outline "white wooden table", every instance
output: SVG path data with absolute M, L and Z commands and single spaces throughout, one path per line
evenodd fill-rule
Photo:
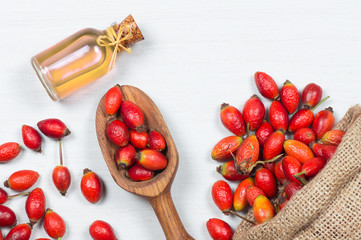
M 180 216 L 188 232 L 197 239 L 209 239 L 205 224 L 210 217 L 224 218 L 235 229 L 240 219 L 222 215 L 212 202 L 210 191 L 212 184 L 222 177 L 214 170 L 219 164 L 210 159 L 210 151 L 218 140 L 231 134 L 221 125 L 219 118 L 219 105 L 225 101 L 242 109 L 243 103 L 257 90 L 252 78 L 255 71 L 265 71 L 275 78 L 280 86 L 289 78 L 300 90 L 309 82 L 318 83 L 331 98 L 321 109 L 330 106 L 334 107 L 336 120 L 340 119 L 349 107 L 360 102 L 361 76 L 361 2 L 357 0 L 341 1 L 204 1 L 124 1 L 116 0 L 106 1 L 84 0 L 68 1 L 23 0 L 19 1 L 1 1 L 0 6 L 0 142 L 15 141 L 21 143 L 21 124 L 36 126 L 37 121 L 51 117 L 61 118 L 69 127 L 73 133 L 63 141 L 65 162 L 72 174 L 72 184 L 66 197 L 62 197 L 55 189 L 51 180 L 52 169 L 58 164 L 57 142 L 45 138 L 42 155 L 25 149 L 18 158 L 7 164 L 0 165 L 0 182 L 4 181 L 14 170 L 31 169 L 38 170 L 41 176 L 36 186 L 43 187 L 49 206 L 63 217 L 67 225 L 67 232 L 63 239 L 90 239 L 87 228 L 97 218 L 111 223 L 120 239 L 165 239 L 162 230 L 150 205 L 143 199 L 122 190 L 114 183 L 106 167 L 96 139 L 94 118 L 97 104 L 104 93 L 116 83 L 134 85 L 145 91 L 154 101 L 162 112 L 178 148 L 180 159 L 180 166 L 171 191 Z M 119 22 L 129 14 L 133 15 L 146 39 L 134 46 L 132 55 L 124 53 L 118 58 L 115 68 L 111 73 L 61 102 L 53 102 L 47 95 L 30 64 L 30 58 L 37 53 L 82 28 L 89 27 L 104 29 L 115 21 Z M 83 168 L 90 168 L 100 175 L 106 186 L 106 193 L 101 202 L 92 206 L 82 195 L 79 186 Z M 28 220 L 24 210 L 25 198 L 13 200 L 7 204 L 16 211 L 19 224 Z M 34 227 L 32 238 L 45 237 L 46 233 L 40 224 Z

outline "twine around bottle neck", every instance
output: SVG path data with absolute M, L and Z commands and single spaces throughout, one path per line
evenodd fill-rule
M 116 58 L 118 51 L 119 53 L 123 50 L 129 53 L 132 53 L 131 48 L 127 47 L 126 47 L 122 44 L 125 41 L 130 39 L 132 35 L 131 32 L 131 28 L 127 25 L 120 28 L 119 29 L 117 33 L 112 26 L 108 27 L 105 31 L 106 34 L 104 35 L 99 36 L 96 41 L 98 45 L 102 47 L 106 47 L 109 46 L 114 47 L 114 49 L 110 63 L 109 68 L 109 69 L 113 68 Z M 122 36 L 126 31 L 126 33 L 122 38 Z

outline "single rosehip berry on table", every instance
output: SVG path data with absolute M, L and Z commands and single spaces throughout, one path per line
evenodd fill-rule
M 248 177 L 248 178 L 242 181 L 237 187 L 234 193 L 233 206 L 236 211 L 240 211 L 244 209 L 248 204 L 246 193 L 248 188 L 255 185 L 254 179 L 252 177 Z
M 240 111 L 236 108 L 225 103 L 221 104 L 221 109 L 220 116 L 222 124 L 230 131 L 234 134 L 242 137 L 246 132 L 245 123 L 242 115 Z
M 289 117 L 286 109 L 281 102 L 277 101 L 273 101 L 269 109 L 269 119 L 270 123 L 275 130 L 281 129 L 285 132 L 287 130 L 289 123 Z
M 25 207 L 26 213 L 32 226 L 38 222 L 43 216 L 45 212 L 46 208 L 46 201 L 44 193 L 42 189 L 40 188 L 36 188 L 31 192 L 27 198 L 25 205 Z
M 289 114 L 291 114 L 295 112 L 297 110 L 299 103 L 300 98 L 299 93 L 296 87 L 288 80 L 286 80 L 286 81 L 281 89 L 280 94 L 280 96 L 282 103 L 287 110 Z
M 67 136 L 71 133 L 69 129 L 67 127 L 61 120 L 54 118 L 49 118 L 51 119 L 46 119 L 39 122 L 37 124 L 38 127 L 41 132 L 48 137 L 55 139 L 61 139 L 66 136 Z
M 232 207 L 233 203 L 233 194 L 231 189 L 227 182 L 223 181 L 224 180 L 220 180 L 216 182 L 215 182 L 212 187 L 212 197 L 214 202 L 217 206 L 224 214 L 228 215 Z
M 30 188 L 35 184 L 39 177 L 39 173 L 35 171 L 29 170 L 21 170 L 16 172 L 15 172 L 4 182 L 4 186 L 11 189 L 15 191 L 24 191 Z
M 256 131 L 261 125 L 264 119 L 265 113 L 265 109 L 264 105 L 257 95 L 253 95 L 250 99 L 248 99 L 244 105 L 243 110 L 243 116 L 247 129 L 247 130 Z
M 10 161 L 17 157 L 21 151 L 21 147 L 18 143 L 14 142 L 8 142 L 1 145 L 0 146 L 0 163 L 5 163 Z
M 270 123 L 267 122 L 267 120 L 263 120 L 263 122 L 260 127 L 259 127 L 255 133 L 256 136 L 258 140 L 261 147 L 263 147 L 265 143 L 268 138 L 274 131 Z
M 233 158 L 232 154 L 234 155 L 240 146 L 243 140 L 242 137 L 236 136 L 229 136 L 222 139 L 214 146 L 212 151 L 211 154 L 212 159 L 219 161 L 226 161 Z
M 277 99 L 279 96 L 279 90 L 277 85 L 273 78 L 271 77 L 267 74 L 263 72 L 256 72 L 254 76 L 255 82 L 258 89 L 262 96 L 271 100 Z
M 316 138 L 315 134 L 312 129 L 308 128 L 300 128 L 294 133 L 293 138 L 295 140 L 297 140 L 304 143 L 304 144 L 308 145 L 312 142 L 314 142 Z
M 64 235 L 66 231 L 66 225 L 64 221 L 61 216 L 60 217 L 57 213 L 50 209 L 47 209 L 44 218 L 44 228 L 47 234 L 52 238 L 58 239 L 60 240 Z
M 89 232 L 93 240 L 117 240 L 116 236 L 112 227 L 111 226 L 111 225 L 104 221 L 98 220 L 97 220 L 93 222 L 89 228 Z
M 322 138 L 324 134 L 331 130 L 334 124 L 335 120 L 334 116 L 333 115 L 333 109 L 330 107 L 323 110 L 316 114 L 314 120 L 312 124 L 312 128 L 316 135 L 316 138 L 317 140 Z
M 322 94 L 323 92 L 321 87 L 314 83 L 310 83 L 303 89 L 302 94 L 302 103 L 306 109 L 312 108 L 313 107 L 317 105 L 320 101 L 322 97 Z
M 41 148 L 42 140 L 40 135 L 37 130 L 36 130 L 32 127 L 27 125 L 23 125 L 22 128 L 22 135 L 23 141 L 26 147 L 27 147 L 30 149 L 40 153 L 42 152 Z
M 81 180 L 81 185 L 80 183 L 82 193 L 85 198 L 91 203 L 95 203 L 99 201 L 102 195 L 103 189 L 102 183 L 100 179 L 97 174 L 88 169 L 84 169 L 83 174 L 83 176 Z
M 243 175 L 239 174 L 235 168 L 234 164 L 234 160 L 230 161 L 229 161 L 221 165 L 216 169 L 218 173 L 219 173 L 226 179 L 232 181 L 237 181 L 246 179 L 249 175 Z
M 0 227 L 11 227 L 15 225 L 17 221 L 15 213 L 9 207 L 2 205 L 0 205 Z
M 214 218 L 210 219 L 209 219 L 206 224 L 207 228 L 208 231 L 213 240 L 232 240 L 233 234 L 233 232 L 231 228 L 227 223 L 222 220 Z
M 22 223 L 24 224 L 20 224 L 11 229 L 5 238 L 5 240 L 29 240 L 32 232 L 32 228 L 30 224 L 26 223 Z

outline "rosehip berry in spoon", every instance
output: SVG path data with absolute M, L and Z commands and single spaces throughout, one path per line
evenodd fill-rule
M 103 188 L 102 183 L 100 179 L 97 175 L 97 174 L 88 169 L 84 169 L 83 174 L 84 174 L 81 180 L 81 189 L 82 193 L 87 200 L 92 203 L 95 203 L 99 201 L 102 195 Z
M 32 229 L 31 225 L 27 223 L 25 223 L 23 224 L 17 225 L 17 226 L 10 230 L 5 239 L 6 240 L 29 240 L 31 235 Z
M 255 185 L 254 180 L 252 177 L 248 177 L 248 178 L 242 181 L 237 187 L 234 193 L 233 206 L 236 211 L 240 211 L 244 209 L 248 204 L 247 197 L 246 198 L 247 189 L 250 187 Z
M 26 201 L 25 205 L 25 209 L 31 225 L 33 226 L 35 224 L 42 218 L 45 212 L 46 208 L 46 201 L 44 193 L 42 189 L 40 188 L 35 188 L 29 195 Z
M 332 158 L 337 149 L 337 146 L 331 145 L 325 145 L 322 149 L 322 156 L 326 161 L 327 162 Z
M 255 200 L 253 206 L 253 210 L 254 216 L 257 222 L 262 223 L 266 222 L 272 219 L 275 215 L 276 214 L 275 211 L 274 207 L 267 197 L 263 196 L 264 195 L 259 195 Z
M 322 138 L 322 143 L 327 144 L 334 145 L 338 146 L 342 140 L 343 136 L 345 135 L 345 131 L 336 129 L 335 130 L 331 130 L 325 133 Z
M 289 132 L 294 132 L 301 128 L 305 128 L 309 127 L 312 123 L 314 119 L 314 115 L 313 111 L 320 105 L 330 97 L 328 95 L 327 97 L 323 99 L 315 106 L 311 109 L 301 109 L 294 114 L 290 120 L 288 128 Z
M 255 133 L 256 136 L 258 140 L 261 147 L 263 147 L 267 139 L 273 132 L 274 131 L 271 125 L 271 124 L 268 123 L 267 120 L 263 120 L 263 122 L 260 127 L 259 127 Z
M 284 149 L 287 154 L 288 155 L 294 157 L 303 164 L 304 163 L 308 160 L 315 157 L 311 149 L 305 144 L 299 141 L 291 139 L 288 140 L 286 140 L 283 145 Z
M 21 147 L 18 143 L 14 142 L 8 142 L 1 145 L 0 146 L 0 163 L 5 163 L 10 161 L 18 156 L 21 151 Z
M 136 158 L 139 164 L 144 167 L 150 170 L 156 171 L 164 169 L 167 165 L 168 162 L 166 158 L 163 154 L 158 151 L 151 149 L 144 149 L 136 154 Z
M 285 135 L 283 130 L 281 129 L 274 132 L 269 136 L 264 145 L 263 150 L 263 156 L 264 160 L 269 160 L 275 157 L 283 152 L 283 144 L 285 140 Z
M 7 193 L 4 189 L 0 188 L 0 204 L 2 204 L 6 202 L 10 199 L 20 196 L 25 196 L 29 195 L 29 192 L 26 192 L 17 194 L 10 196 L 9 197 Z
M 299 93 L 296 87 L 288 80 L 287 80 L 282 87 L 280 92 L 280 96 L 282 103 L 287 110 L 289 114 L 291 114 L 295 112 L 297 110 L 299 103 L 300 98 Z
M 46 119 L 41 121 L 37 123 L 37 125 L 41 132 L 48 137 L 55 139 L 61 139 L 71 133 L 69 129 L 67 127 L 61 120 L 54 118 L 49 118 L 51 119 Z
M 285 156 L 282 161 L 282 167 L 284 174 L 288 180 L 302 185 L 305 185 L 307 182 L 304 175 L 301 175 L 296 178 L 294 175 L 299 173 L 300 172 L 301 172 L 302 165 L 301 164 L 297 159 L 291 156 Z
M 227 223 L 222 220 L 214 218 L 210 219 L 209 219 L 206 224 L 208 232 L 213 240 L 232 240 L 233 234 L 233 232 L 231 228 Z
M 297 183 L 294 182 L 290 182 L 286 184 L 284 190 L 284 194 L 283 192 L 284 198 L 285 196 L 288 201 L 294 194 L 300 190 L 303 186 Z
M 150 179 L 154 176 L 154 172 L 151 170 L 145 168 L 139 165 L 135 165 L 131 167 L 130 167 L 126 174 L 127 174 L 128 177 L 134 181 L 145 181 Z
M 220 116 L 222 124 L 230 131 L 234 134 L 242 137 L 245 133 L 246 132 L 245 123 L 241 113 L 238 109 L 225 103 L 221 104 L 221 109 Z
M 128 145 L 119 148 L 116 153 L 115 158 L 117 165 L 121 168 L 127 168 L 131 166 L 135 163 L 136 159 L 135 158 L 136 151 L 134 147 L 132 145 L 128 144 Z
M 15 213 L 10 208 L 3 205 L 0 205 L 0 227 L 11 227 L 16 225 L 16 221 L 17 221 Z
M 52 238 L 54 238 L 60 240 L 64 235 L 66 231 L 66 226 L 64 221 L 57 213 L 50 209 L 47 209 L 44 218 L 44 228 L 47 234 Z
M 219 161 L 226 161 L 230 159 L 232 159 L 232 155 L 236 154 L 237 149 L 239 148 L 243 140 L 242 137 L 236 136 L 229 136 L 222 139 L 214 146 L 212 151 L 211 154 L 212 159 Z
M 302 103 L 306 109 L 312 108 L 318 104 L 322 97 L 322 94 L 323 92 L 321 87 L 314 83 L 310 83 L 303 89 L 302 94 Z
M 148 141 L 148 134 L 146 131 L 138 132 L 135 130 L 130 130 L 129 133 L 129 140 L 130 144 L 132 144 L 135 148 L 142 149 L 147 147 Z
M 71 181 L 71 176 L 69 171 L 67 167 L 63 166 L 63 160 L 61 140 L 59 140 L 59 149 L 60 165 L 55 167 L 53 170 L 52 175 L 52 179 L 55 186 L 60 193 L 61 195 L 65 196 L 69 187 L 70 187 Z
M 237 181 L 246 179 L 249 176 L 247 175 L 242 175 L 238 173 L 234 166 L 234 162 L 233 160 L 227 162 L 222 165 L 221 165 L 216 169 L 218 173 L 219 173 L 226 179 L 230 181 Z
M 308 128 L 299 128 L 294 134 L 293 139 L 302 142 L 307 145 L 308 145 L 312 142 L 315 141 L 316 136 L 312 129 Z
M 308 160 L 302 165 L 301 172 L 294 175 L 297 176 L 304 174 L 308 177 L 311 178 L 315 176 L 322 170 L 326 163 L 326 161 L 322 158 L 321 158 L 315 157 L 317 158 L 312 158 Z
M 255 135 L 251 135 L 245 139 L 242 143 L 237 151 L 235 162 L 235 167 L 240 174 L 245 175 L 250 174 L 253 168 L 259 157 L 259 144 L 256 136 Z
M 134 130 L 141 131 L 144 127 L 144 114 L 140 107 L 138 106 L 134 103 L 128 100 L 124 101 L 123 101 L 120 108 L 120 112 L 122 120 L 123 120 L 127 127 Z
M 93 222 L 89 228 L 89 232 L 93 240 L 117 240 L 113 229 L 111 226 L 111 225 L 104 221 L 98 220 L 97 220 Z
M 243 108 L 243 117 L 248 130 L 255 131 L 260 127 L 264 119 L 265 113 L 265 109 L 264 105 L 257 95 L 253 95 L 250 99 L 247 100 Z
M 261 189 L 269 199 L 275 196 L 277 192 L 277 184 L 274 176 L 268 169 L 264 168 L 261 168 L 257 170 L 255 176 L 255 186 Z
M 266 197 L 265 193 L 259 188 L 255 186 L 249 186 L 251 187 L 247 188 L 246 193 L 247 202 L 252 206 L 253 206 L 255 199 L 260 195 L 262 195 Z
M 36 171 L 28 170 L 21 170 L 16 172 L 15 172 L 4 182 L 4 186 L 11 189 L 15 191 L 24 191 L 30 188 L 35 184 L 39 177 L 39 175 Z
M 108 124 L 106 128 L 106 134 L 110 141 L 111 141 L 115 144 L 121 147 L 127 145 L 129 141 L 129 133 L 128 129 L 124 123 L 122 121 L 118 120 L 114 120 Z
M 153 130 L 149 132 L 148 139 L 148 146 L 152 149 L 159 151 L 163 151 L 166 147 L 166 143 L 164 138 L 162 135 L 162 134 L 155 130 Z
M 215 182 L 212 187 L 212 197 L 214 202 L 217 206 L 224 214 L 228 215 L 232 207 L 233 203 L 233 194 L 231 189 L 227 182 L 223 181 L 224 180 L 220 180 L 216 182 Z
M 335 119 L 333 115 L 333 109 L 330 107 L 323 110 L 316 114 L 316 115 L 312 124 L 312 128 L 316 135 L 316 139 L 321 139 L 325 133 L 332 129 L 333 125 L 334 125 Z
M 37 130 L 36 130 L 32 127 L 27 125 L 23 125 L 22 128 L 22 135 L 23 141 L 26 147 L 37 152 L 41 153 L 42 150 L 41 149 L 42 140 L 40 135 Z
M 271 77 L 267 74 L 263 72 L 256 72 L 254 76 L 255 82 L 258 89 L 262 96 L 263 96 L 266 98 L 273 100 L 279 97 L 279 90 L 277 85 L 273 78 Z
M 116 113 L 120 107 L 122 102 L 123 96 L 123 95 L 120 89 L 120 87 L 118 84 L 108 90 L 105 96 L 104 102 L 105 110 L 108 115 L 112 115 Z
M 269 109 L 269 119 L 270 123 L 275 130 L 281 129 L 284 131 L 286 131 L 288 127 L 289 121 L 289 119 L 288 114 L 286 109 L 282 104 L 281 102 L 277 101 L 273 101 Z

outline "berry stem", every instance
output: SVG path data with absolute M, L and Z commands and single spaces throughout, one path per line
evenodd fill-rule
M 323 99 L 311 109 L 312 112 L 320 105 L 329 98 L 331 97 L 328 96 Z
M 22 196 L 27 196 L 31 193 L 29 192 L 25 192 L 23 193 L 16 194 L 14 195 L 8 196 L 8 199 L 11 199 L 15 197 Z
M 306 174 L 306 171 L 302 171 L 296 174 L 294 174 L 294 177 L 297 177 L 303 174 Z
M 63 166 L 63 161 L 62 148 L 61 139 L 59 139 L 59 152 L 60 162 L 60 166 Z
M 239 217 L 245 221 L 246 221 L 254 225 L 256 225 L 256 223 L 255 222 L 244 217 L 240 215 L 232 210 L 229 212 L 234 215 Z

